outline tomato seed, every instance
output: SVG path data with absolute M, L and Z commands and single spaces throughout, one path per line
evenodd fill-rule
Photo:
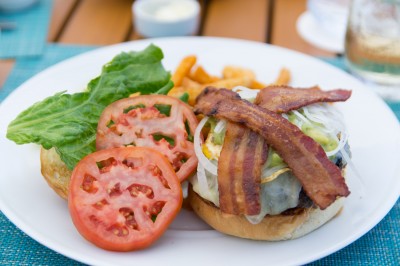
M 129 230 L 124 226 L 120 224 L 116 223 L 109 227 L 107 230 L 112 232 L 115 235 L 119 237 L 126 236 L 129 234 Z
M 150 172 L 155 176 L 157 176 L 163 173 L 161 171 L 160 169 L 157 165 L 153 164 L 149 164 L 148 166 L 148 170 L 150 170 Z
M 94 184 L 95 181 L 97 181 L 97 179 L 91 175 L 89 174 L 85 174 L 82 183 L 81 188 L 85 191 L 92 194 L 96 193 L 98 190 L 98 189 Z
M 159 177 L 158 175 L 158 178 L 162 184 L 165 188 L 170 189 L 170 188 L 167 181 L 164 177 L 160 175 Z
M 154 198 L 154 193 L 151 187 L 145 185 L 139 184 L 131 184 L 127 189 L 132 197 L 137 197 L 141 193 L 147 197 L 147 198 L 152 199 Z
M 96 162 L 98 169 L 99 167 L 100 173 L 104 173 L 109 172 L 112 167 L 117 165 L 118 163 L 118 161 L 114 158 L 112 157 L 108 158 L 108 159 Z
M 150 208 L 146 207 L 148 206 L 143 206 L 143 210 L 146 215 L 147 216 L 154 222 L 155 222 L 158 215 L 162 210 L 165 205 L 166 202 L 164 201 L 156 201 L 155 204 L 154 202 Z
M 158 201 L 154 203 L 151 209 L 151 213 L 155 215 L 159 214 L 162 210 L 163 206 L 164 208 L 165 202 L 163 201 Z
M 120 188 L 120 183 L 116 183 L 113 187 L 107 190 L 107 192 L 111 198 L 112 197 L 118 196 L 122 194 L 122 192 Z
M 89 218 L 89 220 L 97 226 L 97 225 L 101 224 L 100 218 L 99 220 L 95 215 L 90 215 Z
M 134 214 L 132 209 L 125 207 L 124 208 L 120 208 L 119 211 L 124 217 L 133 216 Z
M 140 109 L 140 118 L 143 120 L 147 120 L 155 118 L 161 118 L 166 117 L 165 115 L 160 113 L 158 109 L 153 106 L 152 107 L 148 107 Z
M 118 124 L 125 126 L 128 126 L 129 124 L 129 123 L 126 118 L 126 117 L 121 115 L 118 119 Z
M 173 159 L 172 164 L 175 171 L 178 171 L 184 162 L 187 160 L 188 156 L 184 153 L 180 152 L 176 152 L 175 155 L 176 157 Z
M 135 134 L 137 138 L 143 138 L 143 129 L 139 129 L 138 131 L 135 131 Z
M 125 225 L 134 230 L 138 230 L 138 225 L 134 217 L 134 213 L 132 209 L 126 207 L 124 208 L 120 208 L 119 212 L 124 216 L 125 220 Z
M 118 132 L 117 127 L 114 123 L 113 125 L 109 126 L 109 130 L 115 134 L 118 135 L 120 135 L 120 132 Z
M 97 202 L 92 205 L 93 207 L 99 210 L 101 210 L 104 206 L 109 204 L 107 200 L 105 199 L 102 200 Z
M 135 219 L 132 220 L 128 221 L 125 223 L 125 224 L 133 230 L 139 230 L 139 227 Z
M 141 166 L 142 166 L 143 162 L 142 158 L 139 158 L 129 157 L 122 161 L 122 163 L 131 168 L 137 168 Z M 134 142 L 130 143 L 134 146 L 136 145 Z

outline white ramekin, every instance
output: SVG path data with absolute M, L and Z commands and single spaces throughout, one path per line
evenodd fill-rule
M 196 0 L 136 0 L 132 6 L 133 16 L 133 25 L 139 34 L 144 37 L 154 37 L 177 36 L 193 35 L 197 33 L 199 24 L 200 6 Z

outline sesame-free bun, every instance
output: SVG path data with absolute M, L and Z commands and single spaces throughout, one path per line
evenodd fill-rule
M 292 211 L 285 214 L 273 215 L 267 215 L 259 224 L 252 224 L 243 216 L 233 215 L 224 213 L 212 203 L 202 198 L 189 186 L 189 194 L 188 199 L 191 206 L 194 211 L 199 217 L 216 230 L 220 232 L 238 237 L 255 240 L 276 241 L 293 239 L 298 238 L 309 233 L 318 228 L 333 218 L 342 209 L 344 198 L 339 198 L 325 210 L 321 210 L 315 207 L 307 208 L 297 208 Z
M 42 147 L 40 154 L 41 168 L 41 172 L 50 187 L 61 197 L 66 200 L 68 195 L 69 185 L 70 179 L 72 172 L 67 168 L 66 164 L 62 161 L 60 157 L 54 148 L 47 150 Z

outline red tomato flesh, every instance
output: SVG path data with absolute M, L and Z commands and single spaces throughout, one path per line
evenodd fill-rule
M 131 251 L 147 247 L 159 238 L 178 213 L 182 204 L 182 192 L 180 182 L 169 162 L 162 154 L 150 148 L 136 147 L 122 147 L 98 151 L 87 156 L 80 161 L 73 171 L 70 183 L 68 203 L 72 220 L 78 231 L 84 238 L 103 249 L 117 251 Z
M 192 137 L 198 124 L 197 119 L 190 107 L 178 99 L 169 96 L 161 95 L 145 95 L 135 97 L 122 99 L 111 104 L 105 108 L 99 120 L 96 139 L 96 146 L 98 150 L 116 147 L 129 146 L 152 147 L 166 156 L 176 172 L 179 179 L 183 181 L 196 170 L 198 161 L 195 155 Z

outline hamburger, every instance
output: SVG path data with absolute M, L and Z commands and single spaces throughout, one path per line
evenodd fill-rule
M 197 174 L 191 178 L 188 199 L 195 213 L 213 228 L 225 234 L 248 239 L 274 241 L 294 239 L 309 233 L 326 223 L 339 213 L 343 205 L 345 197 L 350 193 L 344 180 L 346 164 L 350 159 L 350 153 L 346 131 L 341 114 L 329 102 L 346 101 L 352 93 L 344 90 L 322 91 L 317 87 L 306 89 L 297 89 L 285 86 L 272 86 L 264 89 L 259 93 L 243 87 L 234 88 L 235 92 L 222 89 L 208 88 L 196 99 L 195 112 L 205 116 L 199 124 L 195 137 L 195 151 L 199 161 Z M 206 137 L 204 143 L 201 139 L 201 131 Z
M 67 200 L 68 196 L 70 180 L 72 174 L 72 170 L 70 170 L 67 166 L 61 159 L 55 148 L 47 149 L 41 147 L 40 154 L 41 172 L 48 185 L 63 199 Z

